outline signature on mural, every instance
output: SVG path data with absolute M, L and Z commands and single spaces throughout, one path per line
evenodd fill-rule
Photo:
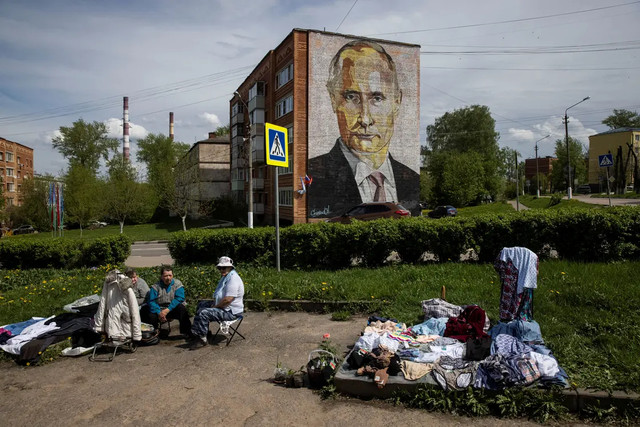
M 312 209 L 310 215 L 312 217 L 316 217 L 324 215 L 328 215 L 330 212 L 330 206 L 326 206 L 322 209 Z

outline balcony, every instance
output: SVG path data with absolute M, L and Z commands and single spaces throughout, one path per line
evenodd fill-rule
M 264 204 L 262 203 L 254 203 L 253 206 L 253 213 L 256 214 L 264 214 Z
M 252 162 L 255 163 L 265 163 L 266 159 L 265 154 L 265 148 L 263 143 L 262 145 L 258 144 L 257 143 L 252 151 Z
M 244 113 L 242 112 L 240 112 L 232 116 L 231 121 L 231 126 L 241 123 L 244 123 Z
M 264 178 L 253 178 L 253 190 L 263 190 L 264 188 Z
M 264 136 L 264 123 L 255 123 L 251 125 L 251 136 L 253 137 L 260 136 Z
M 243 191 L 244 189 L 244 181 L 242 180 L 232 180 L 231 185 L 231 190 L 234 191 Z
M 251 112 L 256 109 L 264 109 L 265 107 L 265 97 L 260 95 L 257 95 L 249 101 L 248 106 L 248 111 Z

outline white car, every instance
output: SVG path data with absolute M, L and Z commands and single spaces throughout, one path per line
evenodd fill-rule
M 105 222 L 104 222 L 96 220 L 93 220 L 88 223 L 88 227 L 87 228 L 91 229 L 95 229 L 104 227 L 108 224 Z

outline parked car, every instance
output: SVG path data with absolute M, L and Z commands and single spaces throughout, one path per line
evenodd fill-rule
M 372 203 L 363 203 L 352 208 L 342 215 L 328 219 L 327 222 L 338 222 L 346 224 L 350 223 L 354 219 L 364 221 L 382 218 L 404 218 L 412 216 L 410 212 L 400 204 L 389 202 L 374 202 Z
M 450 205 L 441 205 L 432 210 L 433 211 L 428 212 L 428 216 L 432 218 L 453 217 L 457 216 L 457 209 Z
M 95 229 L 104 227 L 108 224 L 106 222 L 95 220 L 93 220 L 89 222 L 87 228 L 90 229 Z
M 14 235 L 35 233 L 36 230 L 35 230 L 33 226 L 24 224 L 12 230 L 12 234 Z
M 579 185 L 576 190 L 577 193 L 582 194 L 590 194 L 591 192 L 591 188 L 589 184 L 582 184 L 584 185 Z

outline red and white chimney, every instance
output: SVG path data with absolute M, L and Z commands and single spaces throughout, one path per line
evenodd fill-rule
M 128 161 L 129 159 L 130 144 L 129 143 L 129 114 L 128 97 L 124 97 L 123 100 L 123 156 L 124 160 Z
M 174 114 L 175 113 L 171 112 L 169 114 L 169 136 L 172 141 L 174 140 Z

